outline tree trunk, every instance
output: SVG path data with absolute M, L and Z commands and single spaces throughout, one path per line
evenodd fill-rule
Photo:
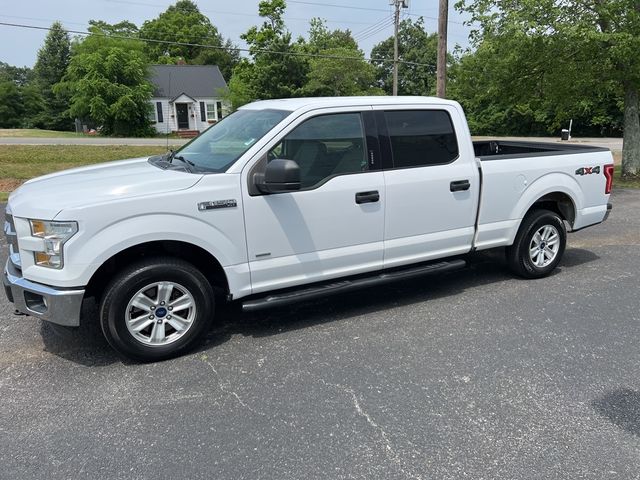
M 638 89 L 632 83 L 625 83 L 625 90 L 624 113 L 624 134 L 623 145 L 622 168 L 622 176 L 627 177 L 635 177 L 640 176 L 640 128 L 639 105 L 639 94 Z

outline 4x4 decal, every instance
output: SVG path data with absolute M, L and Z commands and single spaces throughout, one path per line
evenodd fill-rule
M 597 167 L 583 167 L 576 170 L 575 174 L 580 176 L 592 174 L 599 174 L 600 172 L 600 166 L 595 166 Z

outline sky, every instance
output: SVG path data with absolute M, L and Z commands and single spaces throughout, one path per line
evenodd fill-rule
M 96 19 L 112 23 L 128 20 L 140 26 L 144 21 L 155 18 L 174 2 L 166 0 L 0 0 L 0 22 L 32 25 L 47 27 L 57 19 L 69 30 L 85 31 L 89 20 Z M 327 26 L 332 29 L 350 29 L 361 47 L 368 57 L 374 45 L 393 34 L 392 16 L 393 9 L 388 0 L 296 0 L 288 0 L 284 21 L 294 37 L 307 35 L 310 18 L 319 17 L 327 19 Z M 262 20 L 257 13 L 259 0 L 235 0 L 231 1 L 209 0 L 195 0 L 202 12 L 207 15 L 222 35 L 241 47 L 246 46 L 239 36 L 251 26 L 261 24 Z M 47 32 L 0 25 L 0 61 L 17 66 L 31 66 L 35 63 L 38 50 L 42 45 Z M 415 19 L 422 15 L 428 32 L 437 32 L 438 0 L 410 0 L 410 7 L 402 10 L 403 17 Z M 471 27 L 463 25 L 465 18 L 453 9 L 454 0 L 450 0 L 449 27 L 449 51 L 457 44 L 467 48 Z

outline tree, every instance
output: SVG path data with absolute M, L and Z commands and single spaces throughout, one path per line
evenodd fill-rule
M 205 48 L 193 59 L 192 63 L 196 65 L 217 65 L 222 73 L 223 77 L 227 80 L 231 79 L 235 67 L 240 61 L 240 53 L 236 46 L 228 38 L 224 43 L 224 49 L 219 49 Z
M 43 47 L 39 50 L 34 68 L 35 80 L 39 86 L 41 95 L 44 100 L 44 110 L 37 112 L 28 112 L 35 117 L 33 122 L 39 126 L 55 130 L 70 130 L 73 124 L 65 113 L 68 107 L 68 98 L 54 92 L 54 85 L 61 81 L 69 64 L 70 56 L 70 39 L 60 22 L 54 22 L 45 40 Z
M 283 17 L 286 6 L 285 0 L 264 0 L 259 3 L 259 13 L 265 20 L 260 28 L 254 26 L 241 36 L 248 44 L 253 61 L 243 60 L 235 69 L 229 85 L 229 98 L 234 108 L 254 99 L 285 98 L 300 95 L 305 82 L 308 66 L 306 59 L 296 54 L 301 53 L 300 46 L 292 43 L 291 38 L 291 33 L 286 30 Z
M 19 89 L 14 82 L 7 80 L 0 80 L 0 127 L 5 128 L 15 128 L 22 125 L 23 106 Z
M 63 80 L 57 87 L 58 92 L 67 92 L 71 99 L 69 113 L 76 118 L 89 118 L 102 127 L 102 132 L 106 134 L 143 136 L 152 134 L 153 130 L 148 119 L 153 88 L 147 79 L 148 73 L 148 64 L 143 51 L 144 45 L 141 41 L 105 37 L 103 27 L 95 24 L 90 27 L 91 34 L 82 41 L 74 45 L 72 57 L 66 74 Z
M 179 0 L 155 19 L 144 22 L 140 30 L 140 38 L 145 39 L 212 46 L 208 47 L 189 45 L 175 45 L 167 43 L 146 42 L 145 51 L 151 61 L 166 64 L 176 63 L 182 60 L 191 64 L 214 64 L 219 66 L 224 78 L 229 79 L 232 71 L 239 59 L 239 54 L 233 45 L 228 39 L 225 43 L 217 29 L 206 16 L 201 13 L 195 3 L 190 0 Z
M 428 34 L 425 29 L 423 19 L 420 18 L 414 22 L 410 18 L 399 23 L 399 59 L 405 62 L 412 62 L 422 65 L 417 65 L 410 63 L 398 63 L 398 95 L 435 95 L 436 83 L 437 55 L 437 34 Z M 394 37 L 390 37 L 374 46 L 371 53 L 372 63 L 376 68 L 376 79 L 378 86 L 388 94 L 392 94 L 393 86 L 393 77 Z
M 373 87 L 375 79 L 375 68 L 364 59 L 364 53 L 358 49 L 357 43 L 351 35 L 350 31 L 335 30 L 331 31 L 327 28 L 323 20 L 314 17 L 311 21 L 308 43 L 298 42 L 303 46 L 303 50 L 312 55 L 309 59 L 309 69 L 302 93 L 309 96 L 338 96 L 351 95 L 382 94 L 381 90 Z
M 3 62 L 0 62 L 0 81 L 9 81 L 13 82 L 16 86 L 21 87 L 33 81 L 33 70 L 27 67 L 19 67 L 13 66 Z
M 571 57 L 572 46 L 554 37 L 532 37 L 520 31 L 497 36 L 486 34 L 474 50 L 468 50 L 450 70 L 449 97 L 459 101 L 464 107 L 472 133 L 483 135 L 542 135 L 555 134 L 573 118 L 574 133 L 581 135 L 614 135 L 620 133 L 622 116 L 618 104 L 621 100 L 616 84 L 607 83 L 595 84 L 594 77 L 598 75 L 591 70 L 602 67 L 592 62 L 581 63 L 571 62 L 559 68 L 556 59 Z
M 474 45 L 479 45 L 485 39 L 505 39 L 519 35 L 534 39 L 543 43 L 547 42 L 556 49 L 542 49 L 540 57 L 549 61 L 544 73 L 558 79 L 557 90 L 563 94 L 553 96 L 557 105 L 571 108 L 575 104 L 574 95 L 584 99 L 584 87 L 589 84 L 590 92 L 603 87 L 609 90 L 616 87 L 624 97 L 624 134 L 622 174 L 627 177 L 640 177 L 640 118 L 638 114 L 639 105 L 640 71 L 640 3 L 636 0 L 569 0 L 562 2 L 551 0 L 461 0 L 456 7 L 472 14 L 472 20 L 480 24 L 481 30 L 474 36 Z M 553 57 L 559 51 L 564 55 Z

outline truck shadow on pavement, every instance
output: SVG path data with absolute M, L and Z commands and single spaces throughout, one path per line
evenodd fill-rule
M 207 351 L 227 341 L 234 335 L 250 336 L 258 338 L 272 336 L 317 325 L 346 319 L 445 297 L 455 297 L 467 290 L 490 284 L 512 281 L 527 281 L 514 278 L 507 269 L 501 251 L 479 252 L 468 256 L 470 267 L 464 270 L 435 276 L 396 282 L 387 285 L 282 307 L 273 308 L 253 313 L 243 313 L 238 303 L 220 305 L 217 310 L 217 318 L 197 352 Z M 42 322 L 41 333 L 45 348 L 49 353 L 86 366 L 105 366 L 116 362 L 133 363 L 118 356 L 109 346 L 103 336 L 98 321 L 98 308 L 93 302 L 85 302 L 82 318 L 87 319 L 78 329 L 69 329 Z M 566 268 L 571 268 L 600 259 L 594 252 L 580 249 L 568 249 L 559 267 L 551 276 L 559 274 Z
M 602 397 L 592 402 L 593 408 L 601 415 L 610 420 L 613 424 L 627 432 L 640 437 L 640 393 L 627 388 L 623 388 L 607 393 Z

